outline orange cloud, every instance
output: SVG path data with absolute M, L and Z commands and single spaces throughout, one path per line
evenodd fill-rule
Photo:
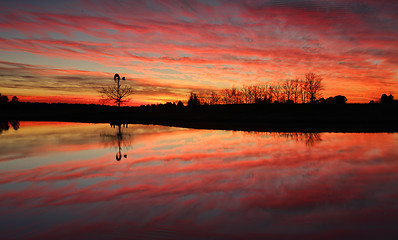
M 117 163 L 114 158 L 117 149 L 103 144 L 100 133 L 113 134 L 116 130 L 104 124 L 67 124 L 42 123 L 33 125 L 23 124 L 16 134 L 4 132 L 0 141 L 0 161 L 2 171 L 0 177 L 0 204 L 5 210 L 0 218 L 0 222 L 7 218 L 8 227 L 5 238 L 16 236 L 25 229 L 30 238 L 105 236 L 107 232 L 115 231 L 122 236 L 148 234 L 163 229 L 173 235 L 173 239 L 184 238 L 188 236 L 245 239 L 250 235 L 254 238 L 273 237 L 280 239 L 290 238 L 292 234 L 296 237 L 333 238 L 337 236 L 368 237 L 393 236 L 398 212 L 392 208 L 398 191 L 393 187 L 397 180 L 397 153 L 395 149 L 396 135 L 387 133 L 367 134 L 320 133 L 322 140 L 311 146 L 287 137 L 289 134 L 273 133 L 252 134 L 244 132 L 197 130 L 146 125 L 130 125 L 122 131 L 131 135 L 131 146 L 123 150 L 128 157 Z M 38 221 L 44 225 L 17 224 L 16 219 L 27 219 L 31 223 Z M 6 159 L 10 154 L 19 150 L 23 152 L 18 158 Z
M 37 70 L 38 75 L 46 73 L 41 66 L 46 65 L 54 70 L 58 69 L 64 77 L 84 77 L 84 72 L 71 74 L 72 70 L 82 70 L 99 75 L 121 73 L 132 79 L 138 79 L 153 87 L 169 86 L 162 97 L 151 97 L 147 95 L 137 95 L 135 104 L 142 103 L 165 102 L 172 98 L 185 98 L 189 91 L 197 89 L 216 89 L 247 84 L 253 82 L 268 82 L 299 77 L 310 70 L 323 75 L 326 88 L 324 96 L 341 94 L 347 96 L 349 102 L 365 102 L 380 97 L 381 93 L 397 94 L 397 28 L 396 5 L 391 1 L 353 1 L 310 2 L 302 3 L 287 1 L 267 1 L 263 2 L 235 1 L 231 3 L 216 1 L 212 3 L 189 1 L 182 3 L 156 1 L 128 3 L 120 2 L 110 4 L 106 1 L 77 3 L 72 1 L 67 7 L 53 6 L 45 11 L 28 3 L 17 6 L 11 3 L 3 7 L 1 21 L 0 49 L 7 53 L 0 61 L 30 64 Z M 33 96 L 58 95 L 49 93 L 41 93 L 41 84 L 31 87 L 28 80 L 20 80 L 18 85 L 6 82 L 2 84 L 4 94 L 14 93 Z M 67 95 L 92 95 L 96 92 L 80 93 L 63 83 Z M 0 78 L 6 80 L 13 70 L 3 67 Z M 48 76 L 43 82 L 58 83 L 57 76 Z M 46 64 L 36 64 L 31 58 L 35 56 Z M 80 12 L 69 11 L 68 8 L 85 10 Z M 30 90 L 32 94 L 25 94 L 21 89 Z M 9 55 L 13 61 L 4 57 Z M 9 90 L 17 86 L 18 90 Z M 10 80 L 17 81 L 14 76 Z M 87 89 L 83 80 L 83 88 Z M 95 83 L 94 88 L 101 84 Z

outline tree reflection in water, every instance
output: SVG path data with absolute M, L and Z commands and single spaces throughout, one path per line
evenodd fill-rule
M 292 140 L 299 142 L 303 142 L 308 146 L 313 146 L 318 143 L 322 141 L 320 133 L 306 132 L 280 132 L 282 133 L 277 133 L 278 135 L 279 136 Z
M 18 130 L 20 126 L 20 122 L 18 121 L 12 120 L 14 121 L 0 121 L 0 134 L 4 131 L 8 131 L 10 127 L 11 126 L 14 130 Z
M 252 135 L 261 136 L 274 136 L 281 137 L 298 142 L 304 142 L 307 146 L 311 147 L 318 143 L 322 141 L 321 135 L 320 133 L 308 132 L 248 132 Z
M 130 145 L 131 147 L 131 141 L 132 135 L 128 133 L 126 133 L 124 129 L 128 129 L 128 124 L 114 123 L 110 123 L 110 127 L 117 130 L 116 131 L 116 132 L 112 134 L 106 133 L 101 133 L 101 137 L 106 147 L 110 146 L 115 147 L 119 150 L 116 154 L 115 158 L 118 162 L 119 161 L 123 158 L 127 158 L 127 154 L 122 153 L 123 149 L 126 150 Z

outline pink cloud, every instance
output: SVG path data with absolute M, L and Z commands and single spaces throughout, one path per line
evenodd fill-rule
M 361 134 L 321 133 L 321 141 L 311 146 L 288 137 L 289 133 L 270 133 L 254 134 L 242 132 L 199 130 L 140 125 L 130 125 L 125 131 L 132 135 L 131 149 L 125 149 L 128 158 L 120 162 L 114 161 L 114 149 L 109 149 L 95 157 L 86 156 L 85 151 L 103 151 L 104 143 L 99 141 L 101 131 L 110 134 L 114 131 L 107 125 L 60 125 L 49 123 L 21 127 L 15 135 L 7 135 L 0 146 L 7 147 L 4 141 L 17 141 L 28 146 L 18 146 L 44 159 L 50 153 L 42 150 L 48 140 L 40 135 L 33 138 L 40 130 L 50 139 L 59 139 L 51 149 L 59 154 L 67 153 L 70 158 L 66 161 L 53 161 L 31 168 L 20 167 L 14 170 L 2 171 L 0 177 L 1 186 L 15 186 L 11 188 L 3 187 L 0 196 L 0 204 L 6 207 L 8 215 L 19 214 L 31 220 L 41 216 L 45 229 L 39 227 L 28 236 L 34 238 L 81 236 L 82 238 L 116 230 L 122 235 L 147 234 L 160 229 L 171 230 L 175 237 L 197 236 L 226 238 L 246 239 L 248 231 L 258 238 L 269 236 L 288 239 L 290 235 L 329 238 L 347 234 L 354 236 L 380 234 L 391 235 L 392 224 L 398 215 L 391 207 L 397 194 L 393 187 L 398 166 L 396 162 L 395 134 Z M 370 225 L 385 228 L 387 232 L 373 231 Z M 56 218 L 52 215 L 53 211 L 61 214 Z M 47 221 L 46 219 L 59 219 L 63 221 Z M 9 160 L 10 167 L 16 160 Z M 62 218 L 65 213 L 71 218 Z M 103 228 L 99 233 L 97 227 Z M 354 229 L 362 229 L 359 233 Z
M 187 85 L 185 92 L 189 92 L 189 85 L 200 85 L 202 89 L 238 86 L 254 81 L 273 81 L 301 76 L 306 72 L 313 71 L 323 75 L 326 87 L 325 96 L 340 94 L 346 95 L 351 102 L 366 102 L 386 91 L 397 94 L 397 77 L 395 71 L 398 60 L 396 50 L 398 32 L 395 23 L 394 5 L 390 2 L 356 1 L 311 2 L 301 3 L 282 1 L 280 3 L 270 2 L 235 1 L 231 3 L 217 2 L 212 5 L 195 1 L 185 2 L 151 1 L 147 3 L 137 2 L 133 5 L 121 2 L 110 3 L 103 1 L 94 3 L 87 1 L 77 6 L 87 12 L 71 12 L 64 9 L 50 9 L 45 11 L 40 9 L 20 7 L 18 12 L 6 6 L 2 24 L 3 32 L 13 31 L 20 33 L 23 37 L 4 37 L 0 39 L 2 50 L 25 52 L 72 61 L 77 60 L 84 60 L 97 63 L 112 68 L 122 67 L 129 71 L 134 71 L 132 78 L 142 79 L 154 86 L 160 82 L 166 85 Z M 174 72 L 173 74 L 155 72 L 154 68 L 167 69 Z M 143 102 L 148 101 L 148 96 L 136 100 Z M 86 40 L 79 39 L 83 33 Z

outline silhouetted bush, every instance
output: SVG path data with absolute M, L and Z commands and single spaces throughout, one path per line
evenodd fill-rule
M 338 96 L 333 97 L 333 104 L 345 104 L 347 102 L 347 98 L 346 97 L 341 95 L 336 95 Z
M 317 103 L 324 104 L 346 104 L 347 100 L 346 96 L 338 95 L 334 97 L 329 97 L 326 99 L 322 98 L 316 101 Z
M 394 103 L 394 98 L 391 94 L 387 96 L 387 94 L 382 94 L 381 98 L 380 99 L 380 103 L 383 104 L 390 104 Z
M 15 103 L 19 102 L 19 100 L 17 96 L 13 96 L 11 100 L 11 103 Z

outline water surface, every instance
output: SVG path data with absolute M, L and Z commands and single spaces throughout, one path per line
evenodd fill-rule
M 392 239 L 397 238 L 398 206 L 398 133 L 321 133 L 317 134 L 241 132 L 213 130 L 199 130 L 150 125 L 111 126 L 107 124 L 23 122 L 0 132 L 0 239 L 222 239 L 357 239 Z

